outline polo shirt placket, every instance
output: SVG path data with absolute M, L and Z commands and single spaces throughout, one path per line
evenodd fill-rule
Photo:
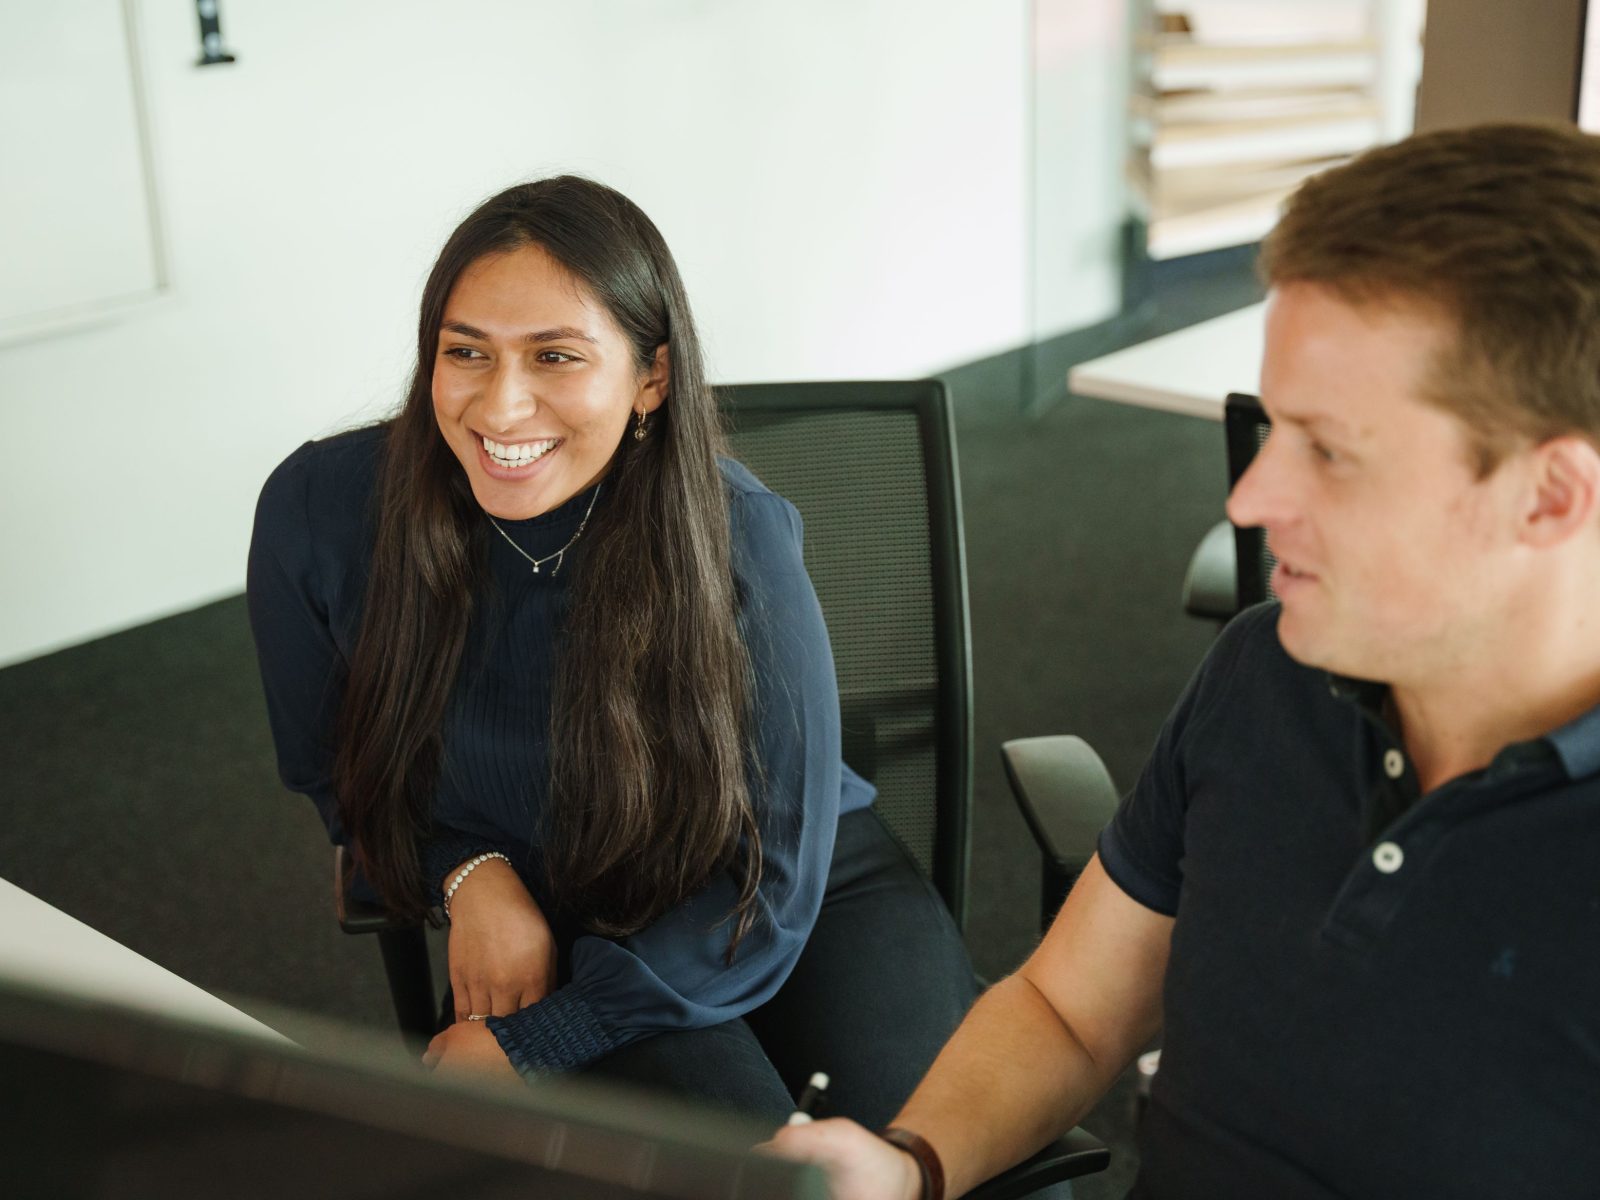
M 1371 735 L 1376 765 L 1364 808 L 1371 851 L 1355 863 L 1328 916 L 1323 935 L 1353 951 L 1365 950 L 1384 934 L 1414 887 L 1425 886 L 1425 872 L 1430 857 L 1458 824 L 1487 809 L 1511 802 L 1519 794 L 1568 781 L 1552 742 L 1545 738 L 1505 747 L 1486 768 L 1453 779 L 1423 796 L 1418 777 L 1388 714 L 1388 688 L 1382 685 L 1330 676 L 1330 692 L 1338 699 L 1357 705 Z M 1600 723 L 1600 712 L 1580 717 L 1579 727 Z

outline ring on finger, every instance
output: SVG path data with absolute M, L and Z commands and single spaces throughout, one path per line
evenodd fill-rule
M 467 1014 L 465 1018 L 468 1021 L 478 1022 L 479 1021 L 486 1021 L 491 1014 Z

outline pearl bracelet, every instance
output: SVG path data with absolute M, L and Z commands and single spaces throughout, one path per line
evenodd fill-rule
M 443 908 L 446 919 L 449 920 L 451 915 L 450 911 L 451 901 L 456 891 L 466 878 L 481 864 L 491 859 L 499 859 L 510 865 L 510 858 L 500 851 L 492 851 L 478 855 L 465 864 L 449 883 L 443 894 Z

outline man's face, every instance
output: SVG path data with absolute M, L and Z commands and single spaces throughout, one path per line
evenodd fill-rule
M 1347 675 L 1417 686 L 1448 673 L 1491 638 L 1510 607 L 1519 565 L 1516 472 L 1501 469 L 1480 480 L 1465 428 L 1459 420 L 1419 398 L 1436 353 L 1455 333 L 1443 318 L 1401 306 L 1352 306 L 1316 284 L 1289 284 L 1275 291 L 1268 308 L 1261 400 L 1273 422 L 1270 437 L 1229 498 L 1228 515 L 1239 526 L 1262 526 L 1279 564 L 1271 582 L 1283 605 L 1277 632 L 1286 650 L 1299 661 Z

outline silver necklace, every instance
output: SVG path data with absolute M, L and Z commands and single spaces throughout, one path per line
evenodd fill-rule
M 597 485 L 579 527 L 568 542 L 555 552 L 539 558 L 530 555 L 502 528 L 491 514 L 485 514 L 498 532 L 518 553 L 532 564 L 532 574 L 539 574 L 541 565 L 553 559 L 558 561 L 551 573 L 553 577 L 558 574 L 564 562 L 564 556 L 582 535 L 592 512 L 601 487 Z

